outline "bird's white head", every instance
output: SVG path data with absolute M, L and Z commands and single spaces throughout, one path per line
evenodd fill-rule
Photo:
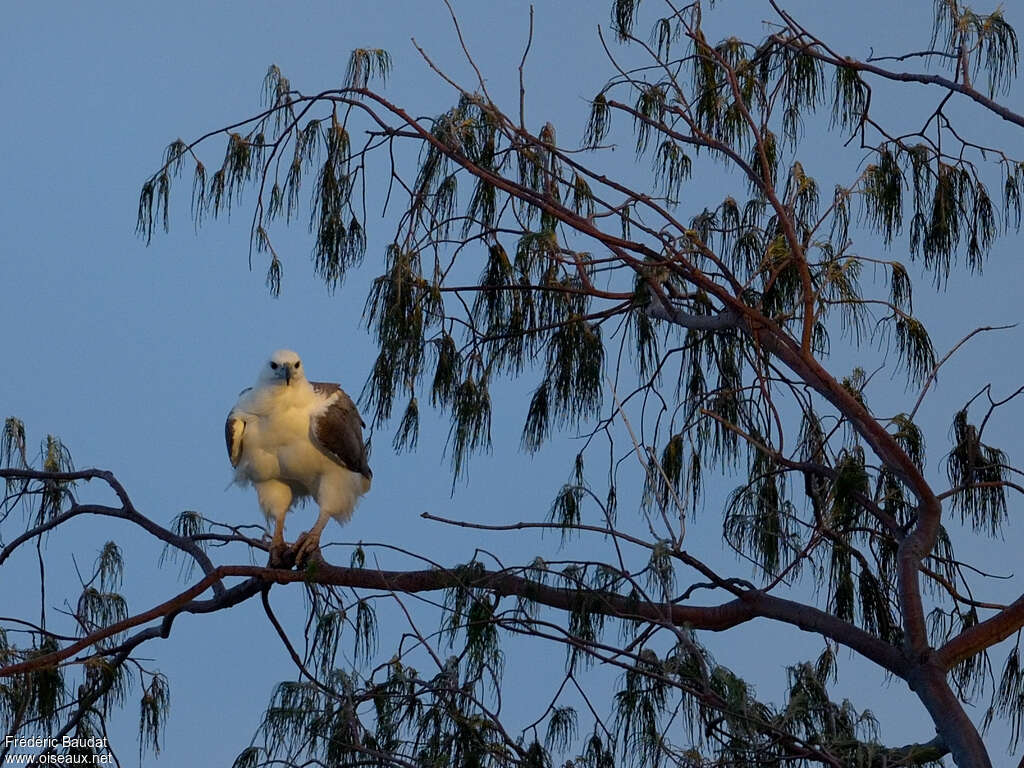
M 299 355 L 291 350 L 283 349 L 275 351 L 261 369 L 259 380 L 260 385 L 290 385 L 294 382 L 300 382 L 305 380 L 305 375 Z

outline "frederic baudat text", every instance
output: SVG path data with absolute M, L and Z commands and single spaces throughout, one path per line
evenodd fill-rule
M 62 749 L 71 750 L 95 750 L 94 755 L 84 755 L 54 754 L 33 756 L 28 754 L 14 755 L 8 754 L 4 763 L 21 762 L 16 759 L 12 761 L 11 757 L 23 757 L 37 763 L 56 764 L 86 763 L 93 764 L 112 763 L 112 756 L 108 751 L 108 742 L 106 737 L 93 737 L 85 738 L 66 735 L 61 738 L 51 737 L 15 737 L 8 735 L 5 739 L 5 749 L 50 750 Z

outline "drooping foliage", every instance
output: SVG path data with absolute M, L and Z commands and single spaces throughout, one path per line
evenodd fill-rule
M 307 96 L 274 65 L 265 75 L 263 112 L 222 132 L 226 145 L 209 172 L 201 159 L 210 140 L 174 141 L 139 196 L 138 232 L 147 241 L 175 215 L 171 191 L 180 175 L 191 170 L 194 221 L 251 208 L 250 254 L 264 256 L 270 293 L 279 294 L 291 263 L 274 246 L 277 228 L 308 219 L 312 269 L 330 292 L 367 286 L 364 319 L 377 348 L 360 402 L 376 430 L 394 429 L 394 450 L 416 450 L 428 408 L 448 419 L 445 449 L 456 481 L 473 472 L 473 457 L 509 440 L 538 458 L 559 434 L 578 438 L 573 465 L 547 511 L 496 526 L 557 531 L 548 551 L 520 567 L 478 550 L 468 564 L 373 578 L 362 546 L 347 570 L 313 562 L 303 573 L 310 616 L 299 646 L 273 613 L 266 573 L 189 607 L 196 614 L 258 596 L 300 673 L 275 688 L 256 736 L 234 765 L 594 766 L 929 765 L 950 754 L 963 765 L 988 765 L 978 729 L 1003 720 L 1017 749 L 1024 710 L 1015 609 L 974 596 L 986 568 L 967 567 L 958 553 L 961 536 L 1006 532 L 1017 470 L 984 430 L 1012 399 L 984 389 L 957 412 L 948 435 L 925 422 L 919 409 L 944 365 L 913 302 L 915 285 L 953 292 L 982 271 L 1000 235 L 1017 234 L 1024 163 L 946 107 L 955 94 L 979 112 L 1024 127 L 1024 118 L 995 102 L 1017 79 L 1018 40 L 1002 9 L 983 15 L 954 0 L 936 0 L 931 38 L 899 61 L 934 63 L 943 74 L 886 68 L 894 57 L 861 60 L 841 54 L 772 2 L 766 37 L 708 39 L 730 14 L 729 3 L 645 4 L 614 0 L 609 23 L 625 60 L 595 90 L 583 135 L 570 137 L 552 121 L 527 125 L 525 81 L 518 111 L 493 101 L 486 80 L 463 87 L 432 117 L 414 117 L 386 96 L 393 57 L 373 48 L 353 52 L 345 79 Z M 112 541 L 101 553 L 74 610 L 80 634 L 99 635 L 77 700 L 62 666 L 41 664 L 2 691 L 7 714 L 32 718 L 26 732 L 54 725 L 65 701 L 83 704 L 68 724 L 95 729 L 128 689 L 120 671 L 139 636 L 115 631 L 130 613 L 120 591 L 122 553 Z M 711 654 L 701 630 L 728 630 L 755 617 L 815 632 L 825 645 L 816 661 L 788 658 L 786 688 L 774 703 Z M 908 687 L 932 714 L 938 736 L 888 747 L 870 710 L 830 695 L 849 649 Z M 4 514 L 31 501 L 30 532 L 38 538 L 73 502 L 70 457 L 54 437 L 40 453 L 41 474 L 9 472 Z M 196 567 L 215 586 L 210 543 L 260 549 L 248 534 L 186 511 L 158 534 L 188 579 Z M 565 668 L 525 723 L 501 710 L 523 636 L 541 649 L 562 646 Z M 139 725 L 140 745 L 157 752 L 170 701 L 166 678 L 146 669 Z M 935 90 L 918 117 L 913 98 L 895 129 L 872 97 L 883 89 L 900 95 L 907 80 Z M 11 665 L 58 652 L 62 640 L 36 626 L 24 643 L 0 646 Z M 6 466 L 30 469 L 24 426 L 9 419 L 0 446 Z M 421 627 L 405 596 L 439 590 L 436 627 Z M 377 607 L 386 601 L 409 625 L 395 637 L 378 629 Z M 702 554 L 691 544 L 697 527 L 721 536 L 727 555 Z M 366 198 L 379 196 L 388 214 L 384 224 L 367 214 Z M 996 672 L 988 650 L 1007 637 L 1008 658 Z M 936 486 L 926 456 L 944 463 L 947 487 Z M 512 412 L 522 426 L 509 434 L 495 414 Z M 964 706 L 987 706 L 973 725 Z M 618 676 L 589 689 L 603 668 Z M 823 164 L 821 145 L 838 160 Z

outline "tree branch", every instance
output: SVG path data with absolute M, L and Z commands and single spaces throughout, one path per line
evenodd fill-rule
M 606 616 L 664 622 L 710 631 L 723 631 L 757 618 L 771 618 L 807 631 L 821 634 L 863 655 L 899 677 L 907 675 L 906 662 L 898 649 L 854 626 L 816 608 L 754 590 L 745 591 L 738 598 L 716 606 L 700 607 L 635 600 L 619 594 L 594 590 L 556 588 L 504 571 L 492 571 L 467 567 L 441 570 L 391 571 L 343 567 L 321 564 L 314 569 L 300 572 L 256 566 L 229 565 L 219 566 L 192 587 L 152 609 L 99 630 L 54 653 L 0 668 L 0 678 L 60 663 L 76 653 L 108 637 L 157 618 L 165 617 L 165 623 L 181 612 L 209 612 L 231 606 L 258 593 L 263 584 L 296 582 L 409 593 L 458 588 L 484 589 L 500 596 L 518 596 L 559 610 L 574 611 L 584 604 L 590 609 Z M 193 605 L 188 604 L 219 579 L 234 576 L 249 579 L 227 591 L 223 597 Z
M 934 85 L 952 92 L 962 94 L 1003 119 L 1024 128 L 1024 116 L 1000 104 L 993 99 L 986 96 L 969 85 L 938 75 L 907 72 L 896 72 L 853 58 L 826 54 L 814 45 L 778 35 L 773 35 L 770 39 L 776 43 L 834 66 L 873 74 L 888 80 Z
M 664 302 L 652 301 L 647 305 L 647 314 L 653 318 L 665 320 L 688 329 L 718 331 L 735 328 L 739 321 L 739 314 L 731 309 L 727 309 L 717 314 L 711 315 L 694 315 L 685 313 L 680 309 L 674 306 L 666 307 Z

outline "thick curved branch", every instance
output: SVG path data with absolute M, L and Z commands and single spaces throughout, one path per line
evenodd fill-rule
M 625 596 L 605 592 L 552 587 L 505 571 L 491 572 L 481 569 L 386 571 L 322 565 L 312 574 L 247 566 L 222 566 L 219 570 L 225 575 L 256 577 L 267 581 L 288 582 L 310 581 L 317 584 L 413 593 L 455 588 L 480 588 L 501 596 L 517 596 L 554 608 L 567 611 L 578 609 L 582 603 L 595 612 L 614 617 L 635 618 L 658 622 L 669 620 L 676 625 L 711 631 L 723 631 L 757 618 L 770 618 L 825 636 L 860 653 L 901 678 L 906 674 L 906 663 L 899 650 L 856 627 L 816 608 L 753 590 L 746 591 L 738 598 L 716 606 L 699 607 L 632 600 Z
M 108 626 L 96 631 L 58 651 L 0 668 L 0 677 L 8 677 L 44 667 L 52 666 L 61 662 L 73 655 L 107 638 L 155 619 L 176 614 L 193 599 L 208 589 L 225 575 L 222 568 L 217 568 L 195 585 L 167 601 L 149 610 Z
M 584 605 L 590 610 L 607 616 L 648 620 L 712 631 L 723 631 L 757 618 L 769 618 L 823 635 L 863 655 L 899 677 L 909 674 L 906 661 L 898 649 L 854 626 L 814 607 L 772 596 L 756 590 L 747 590 L 735 599 L 717 606 L 699 607 L 635 600 L 615 593 L 553 587 L 504 571 L 471 568 L 392 571 L 341 567 L 321 564 L 310 571 L 292 571 L 256 566 L 229 565 L 217 567 L 194 586 L 154 608 L 93 633 L 54 653 L 0 668 L 0 678 L 56 664 L 108 637 L 161 617 L 169 632 L 169 621 L 182 612 L 209 612 L 229 607 L 258 593 L 264 584 L 295 582 L 409 593 L 458 588 L 484 589 L 497 595 L 521 597 L 563 611 L 577 610 Z M 217 580 L 234 576 L 248 579 L 225 592 L 221 598 L 189 604 Z
M 186 537 L 180 536 L 153 521 L 137 511 L 127 492 L 111 471 L 106 470 L 90 469 L 68 472 L 50 472 L 24 469 L 0 468 L 0 478 L 64 482 L 99 479 L 104 481 L 116 494 L 121 504 L 121 508 L 102 505 L 86 505 L 75 503 L 66 511 L 26 531 L 14 539 L 0 551 L 0 566 L 4 563 L 19 546 L 77 516 L 89 514 L 119 518 L 136 524 L 160 540 L 188 554 L 197 562 L 204 574 L 208 575 L 215 569 L 212 562 L 200 546 Z M 222 595 L 224 588 L 219 580 L 212 584 L 215 594 Z
M 1024 595 L 1020 595 L 1017 600 L 995 615 L 963 631 L 940 648 L 936 654 L 937 663 L 944 669 L 950 669 L 960 662 L 1009 637 L 1024 626 Z
M 685 313 L 671 303 L 666 307 L 664 302 L 652 302 L 648 305 L 647 312 L 650 317 L 669 321 L 684 328 L 709 331 L 720 331 L 736 327 L 739 320 L 739 315 L 731 309 L 712 315 L 695 315 Z

